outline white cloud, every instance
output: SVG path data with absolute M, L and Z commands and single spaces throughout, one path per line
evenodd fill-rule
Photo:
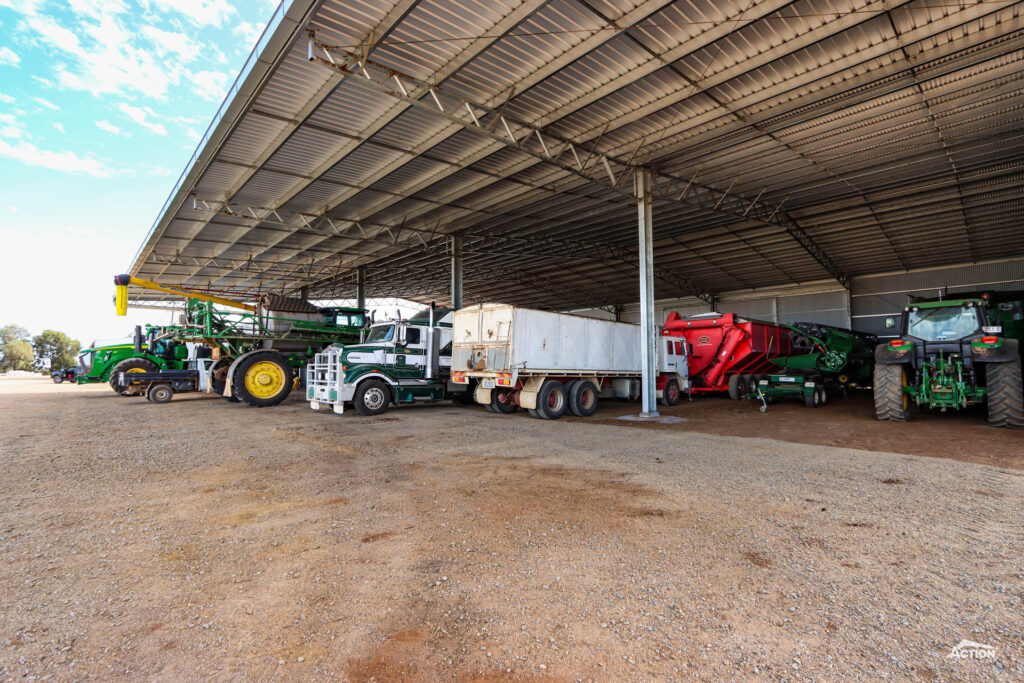
M 143 4 L 148 7 L 166 13 L 179 13 L 191 23 L 199 27 L 208 26 L 219 27 L 229 17 L 235 13 L 235 8 L 226 0 L 143 0 Z
M 95 125 L 100 129 L 115 135 L 121 135 L 126 137 L 130 137 L 130 134 L 121 130 L 120 128 L 106 120 L 95 121 Z
M 137 123 L 154 133 L 160 135 L 167 135 L 167 130 L 162 124 L 149 121 L 149 117 L 157 117 L 156 113 L 150 107 L 141 108 L 123 103 L 117 108 L 123 113 Z
M 61 133 L 65 133 L 65 129 L 62 123 L 58 122 L 55 122 L 51 125 L 57 130 Z
M 18 120 L 14 114 L 5 113 L 0 115 L 0 138 L 13 139 L 23 138 L 28 136 L 27 132 L 23 124 Z
M 162 56 L 170 54 L 175 54 L 183 58 L 185 62 L 194 60 L 199 56 L 201 46 L 186 34 L 178 32 L 164 30 L 154 26 L 144 26 L 140 31 L 141 35 L 148 39 L 158 54 Z
M 226 93 L 228 77 L 225 73 L 213 71 L 202 71 L 190 74 L 190 78 L 198 90 L 198 94 L 205 99 L 217 101 L 221 100 Z
M 51 110 L 55 111 L 60 110 L 59 106 L 41 97 L 33 97 L 32 100 L 41 105 Z
M 0 47 L 0 65 L 18 66 L 21 60 L 19 56 L 14 51 L 4 45 L 3 47 Z
M 11 104 L 15 103 L 17 101 L 14 97 L 1 93 L 0 94 L 0 103 Z
M 0 138 L 0 156 L 20 161 L 28 165 L 37 166 L 69 173 L 80 173 L 101 178 L 111 177 L 113 173 L 103 162 L 90 156 L 82 157 L 70 151 L 55 151 L 39 149 L 36 145 L 25 141 L 19 141 L 13 144 Z
M 247 52 L 253 47 L 261 35 L 264 28 L 264 25 L 257 25 L 251 22 L 243 21 L 237 24 L 232 30 L 232 34 L 240 36 L 244 44 L 243 46 Z
M 42 42 L 56 49 L 54 53 L 56 84 L 66 89 L 90 92 L 94 95 L 138 93 L 151 98 L 162 98 L 170 86 L 180 81 L 182 66 L 177 61 L 162 59 L 149 44 L 138 45 L 138 36 L 133 35 L 114 14 L 97 14 L 94 22 L 82 18 L 69 28 L 48 15 L 31 15 L 21 23 L 25 29 L 35 32 Z M 60 61 L 61 57 L 68 59 L 67 63 Z

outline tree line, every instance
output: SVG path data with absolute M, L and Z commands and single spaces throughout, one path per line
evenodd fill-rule
M 52 370 L 74 366 L 81 346 L 80 341 L 72 339 L 62 332 L 54 330 L 44 330 L 41 334 L 31 337 L 26 329 L 17 325 L 10 324 L 0 328 L 0 372 L 16 370 L 35 371 L 45 369 L 47 359 Z

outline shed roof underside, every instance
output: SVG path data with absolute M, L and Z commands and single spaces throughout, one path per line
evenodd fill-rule
M 737 0 L 296 0 L 288 11 L 301 18 L 298 29 L 278 26 L 280 44 L 258 56 L 270 68 L 220 141 L 206 143 L 192 179 L 177 189 L 135 258 L 132 274 L 165 284 L 246 293 L 307 289 L 311 298 L 354 297 L 357 266 L 366 266 L 367 296 L 398 296 L 423 301 L 449 301 L 450 233 L 462 233 L 465 298 L 562 309 L 637 301 L 637 205 L 632 186 L 637 167 L 654 169 L 655 293 L 660 297 L 715 293 L 1024 255 L 1024 3 L 1003 1 Z

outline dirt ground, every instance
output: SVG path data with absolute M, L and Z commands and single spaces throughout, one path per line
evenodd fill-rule
M 705 398 L 670 410 L 686 421 L 672 425 L 627 423 L 614 418 L 637 411 L 636 404 L 608 402 L 594 419 L 551 422 L 444 404 L 397 409 L 377 418 L 313 412 L 297 397 L 273 409 L 252 409 L 211 398 L 182 396 L 163 406 L 114 395 L 107 387 L 54 386 L 45 379 L 0 378 L 0 460 L 5 484 L 0 516 L 0 679 L 46 679 L 531 680 L 1020 680 L 1024 675 L 1024 435 L 985 427 L 983 414 L 921 417 L 902 425 L 876 423 L 865 396 L 815 410 L 779 403 L 762 415 L 754 405 Z M 991 659 L 955 659 L 947 655 L 963 639 L 995 647 Z

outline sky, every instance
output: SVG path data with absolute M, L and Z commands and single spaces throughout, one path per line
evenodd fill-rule
M 36 334 L 45 329 L 58 329 L 88 345 L 92 340 L 123 337 L 137 324 L 170 322 L 168 312 L 131 309 L 127 318 L 114 315 L 113 275 L 126 272 L 178 177 L 279 2 L 273 0 L 0 0 L 0 326 L 15 323 Z

